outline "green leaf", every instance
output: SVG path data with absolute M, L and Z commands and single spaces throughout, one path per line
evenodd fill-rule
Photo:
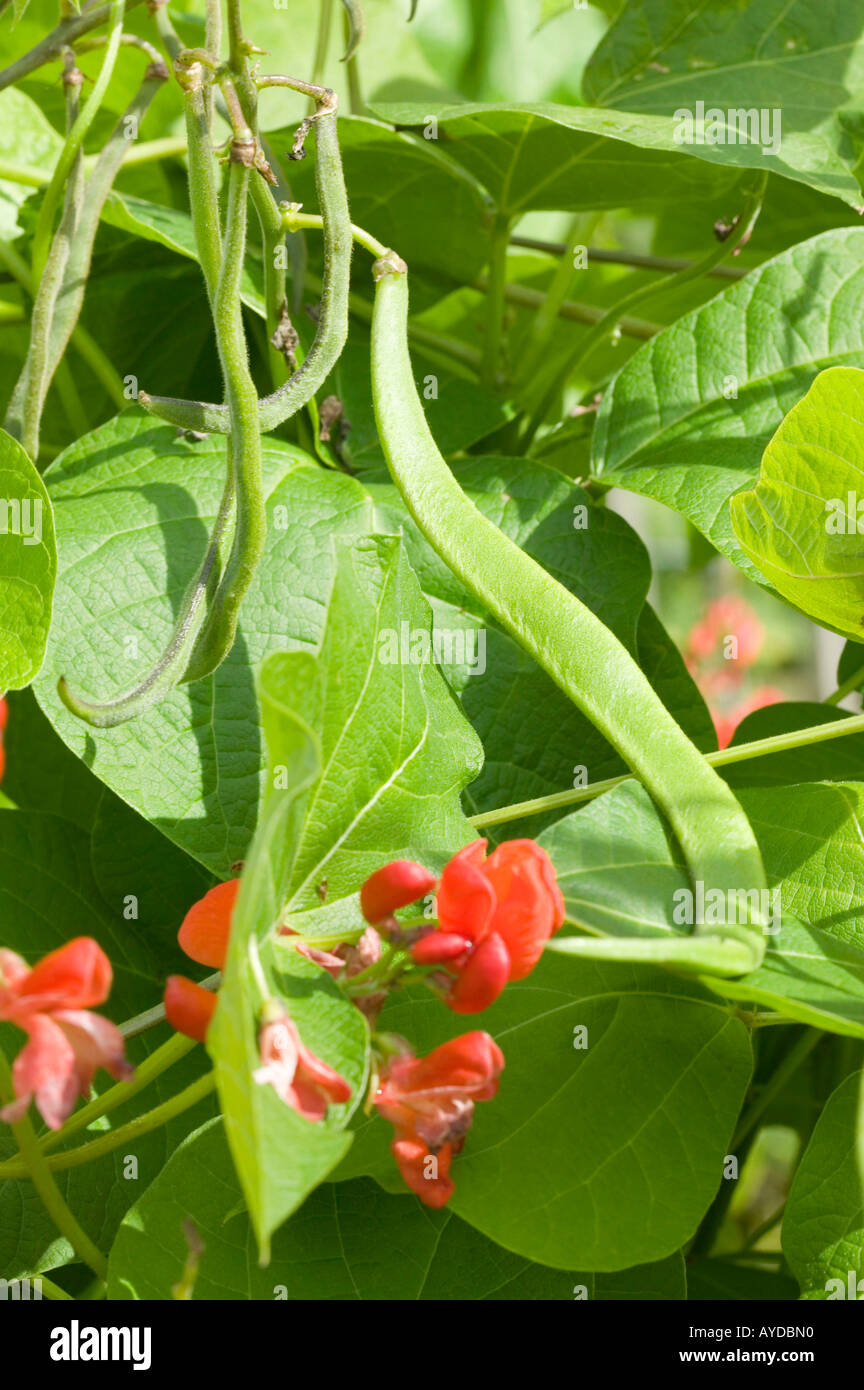
M 378 538 L 341 551 L 319 652 L 272 655 L 262 669 L 260 685 L 268 755 L 267 793 L 234 915 L 226 974 L 209 1043 L 216 1062 L 227 1132 L 263 1253 L 273 1230 L 342 1157 L 349 1141 L 338 1133 L 351 1111 L 334 1109 L 326 1125 L 312 1126 L 281 1103 L 271 1088 L 254 1083 L 262 969 L 276 998 L 285 996 L 305 1043 L 350 1081 L 358 1105 L 365 1075 L 366 1027 L 362 1014 L 322 972 L 270 934 L 282 917 L 320 908 L 322 898 L 342 912 L 340 900 L 357 893 L 366 876 L 388 859 L 406 857 L 440 864 L 474 836 L 459 807 L 459 790 L 479 766 L 480 748 L 428 655 L 417 661 L 391 660 L 386 635 L 399 635 L 401 623 L 428 636 L 428 611 L 397 538 Z
M 507 1062 L 495 1100 L 476 1107 L 473 1129 L 451 1171 L 456 1184 L 452 1210 L 491 1239 L 526 1258 L 563 1268 L 586 1267 L 608 1272 L 669 1256 L 691 1237 L 719 1185 L 729 1140 L 751 1073 L 750 1045 L 745 1027 L 692 981 L 677 980 L 660 970 L 545 957 L 528 981 L 511 985 L 481 1020 L 503 1050 Z M 421 1054 L 441 1041 L 447 1024 L 436 1001 L 392 1002 L 382 1014 L 382 1026 L 411 1037 Z M 350 1161 L 389 1185 L 395 1167 L 386 1149 L 389 1127 L 376 1119 L 357 1137 Z M 583 1027 L 588 1046 L 579 1046 Z
M 112 226 L 145 240 L 154 242 L 197 262 L 199 258 L 190 215 L 184 211 L 114 190 L 110 193 L 103 210 L 102 220 Z M 258 315 L 264 317 L 265 309 L 262 291 L 252 279 L 249 270 L 244 270 L 240 293 L 242 301 Z
M 860 1299 L 864 1286 L 864 1206 L 864 1073 L 856 1072 L 845 1079 L 829 1099 L 798 1167 L 788 1198 L 783 1223 L 783 1251 L 806 1299 Z
M 756 831 L 770 880 L 782 902 L 783 911 L 864 952 L 864 894 L 860 879 L 861 825 L 864 820 L 864 783 L 845 781 L 778 788 L 754 788 L 741 791 L 741 800 Z
M 864 942 L 849 929 L 833 929 L 837 915 L 854 918 L 859 910 L 857 896 L 843 890 L 843 845 L 838 841 L 821 862 L 812 835 L 812 824 L 838 825 L 844 813 L 856 824 L 844 787 L 762 788 L 741 794 L 742 805 L 752 818 L 772 889 L 761 907 L 773 928 L 761 968 L 732 980 L 703 976 L 703 983 L 727 998 L 759 1003 L 788 1017 L 849 1036 L 864 1037 Z M 564 894 L 568 920 L 589 935 L 555 936 L 546 950 L 579 958 L 644 959 L 687 967 L 692 931 L 700 914 L 698 885 L 691 885 L 668 830 L 645 791 L 633 781 L 611 791 L 544 832 L 540 839 L 554 865 Z M 746 885 L 720 905 L 720 924 L 745 920 Z M 817 911 L 827 900 L 818 884 L 822 863 L 839 886 L 826 920 Z M 701 913 L 708 935 L 714 903 L 706 897 Z M 796 908 L 805 920 L 795 920 Z
M 584 74 L 583 90 L 586 101 L 631 112 L 671 115 L 677 111 L 706 112 L 694 130 L 715 141 L 714 148 L 753 168 L 766 168 L 857 205 L 862 201 L 855 167 L 861 151 L 860 94 L 864 77 L 864 21 L 859 11 L 842 0 L 827 0 L 815 8 L 805 0 L 720 0 L 709 7 L 694 5 L 691 0 L 638 0 L 624 8 L 595 51 Z M 688 143 L 682 147 L 704 159 L 708 146 Z M 761 114 L 761 125 L 733 113 L 744 110 Z M 716 128 L 709 113 L 719 108 L 723 113 Z
M 702 161 L 743 166 L 747 163 L 739 147 L 684 146 L 675 140 L 675 122 L 666 116 L 649 116 L 550 103 L 521 104 L 471 103 L 378 103 L 373 108 L 383 119 L 401 126 L 426 126 L 432 114 L 438 122 L 438 139 L 446 154 L 463 166 L 488 192 L 500 212 L 511 218 L 534 209 L 573 211 L 653 205 L 664 199 L 687 202 L 735 182 L 735 169 L 707 169 Z
M 224 442 L 213 437 L 190 444 L 171 429 L 130 410 L 77 443 L 54 463 L 47 476 L 59 519 L 60 571 L 47 667 L 36 688 L 41 705 L 65 742 L 107 785 L 182 848 L 224 879 L 245 855 L 256 820 L 263 762 L 257 705 L 250 671 L 271 652 L 290 647 L 309 650 L 319 642 L 333 575 L 330 540 L 368 534 L 372 524 L 371 505 L 358 482 L 320 468 L 294 447 L 269 438 L 264 440 L 264 468 L 268 515 L 266 550 L 257 577 L 245 601 L 238 638 L 230 657 L 211 678 L 178 689 L 140 720 L 104 732 L 89 729 L 64 711 L 55 692 L 56 680 L 65 670 L 84 693 L 102 696 L 129 686 L 159 656 L 172 630 L 176 608 L 202 558 L 225 480 Z
M 491 210 L 486 194 L 459 164 L 447 158 L 436 142 L 397 132 L 382 122 L 354 116 L 339 115 L 340 148 L 353 221 L 399 253 L 413 267 L 426 268 L 469 281 L 477 277 L 487 258 L 486 234 Z M 309 211 L 318 210 L 314 181 L 314 153 L 310 144 L 310 159 L 289 166 L 292 194 Z M 276 152 L 292 147 L 293 128 L 269 131 L 266 138 Z M 371 282 L 371 270 L 360 261 L 358 285 Z M 381 171 L 386 170 L 386 196 L 381 196 Z
M 217 1010 L 206 1041 L 214 1064 L 226 1133 L 258 1243 L 262 1264 L 267 1264 L 272 1233 L 345 1154 L 351 1139 L 342 1133 L 350 1111 L 345 1106 L 331 1107 L 323 1121 L 313 1125 L 281 1100 L 272 1086 L 254 1079 L 261 1062 L 258 1040 L 262 1007 L 272 999 L 284 1000 L 307 1048 L 341 1073 L 353 1088 L 353 1105 L 358 1103 L 366 1072 L 367 1033 L 364 1017 L 324 972 L 274 941 L 299 845 L 307 793 L 320 774 L 319 743 L 311 728 L 286 704 L 286 697 L 315 680 L 314 661 L 307 653 L 298 653 L 266 662 L 260 676 L 262 711 L 269 758 L 267 796 L 244 870 L 240 892 L 232 917 L 232 929 Z
M 606 392 L 597 416 L 592 453 L 592 473 L 610 483 L 654 498 L 686 516 L 724 554 L 759 583 L 765 579 L 745 555 L 732 529 L 728 503 L 731 495 L 754 484 L 765 447 L 787 413 L 823 367 L 831 364 L 864 365 L 859 309 L 864 259 L 864 230 L 840 229 L 818 236 L 779 255 L 693 313 L 688 314 L 644 345 L 627 363 Z
M 823 740 L 727 765 L 717 770 L 732 787 L 779 786 L 806 782 L 864 780 L 864 735 L 858 733 L 835 739 Z M 823 703 L 782 701 L 753 712 L 738 724 L 729 746 L 733 748 L 739 745 L 828 723 L 841 722 L 853 717 L 849 711 Z
M 835 367 L 819 373 L 805 397 L 788 413 L 765 450 L 758 482 L 753 490 L 737 494 L 730 503 L 733 529 L 746 555 L 782 596 L 818 623 L 857 640 L 864 634 L 864 581 L 862 577 L 860 533 L 864 528 L 864 494 L 859 512 L 857 490 L 864 477 L 864 371 L 849 367 Z
M 7 87 L 0 95 L 0 163 L 23 164 L 47 175 L 55 163 L 63 144 L 63 139 L 45 117 L 36 102 L 29 96 L 13 87 Z M 24 201 L 34 193 L 34 187 L 0 178 L 0 239 L 13 240 L 22 230 L 19 220 L 19 210 Z
M 0 615 L 0 691 L 24 687 L 32 681 L 42 665 L 51 617 L 53 592 L 57 563 L 52 506 L 42 480 L 21 445 L 0 429 L 0 582 L 4 596 Z
M 109 1255 L 109 1299 L 168 1299 L 189 1255 L 182 1222 L 190 1217 L 204 1246 L 192 1296 L 196 1299 L 239 1299 L 289 1301 L 414 1300 L 572 1300 L 583 1289 L 588 1298 L 664 1299 L 685 1297 L 684 1268 L 680 1253 L 656 1264 L 606 1276 L 557 1270 L 531 1263 L 494 1245 L 450 1212 L 425 1210 L 413 1197 L 387 1195 L 367 1179 L 325 1186 L 309 1197 L 302 1210 L 274 1238 L 271 1263 L 265 1271 L 255 1261 L 254 1238 L 246 1212 L 238 1208 L 238 1191 L 220 1122 L 215 1121 L 191 1135 L 126 1217 Z

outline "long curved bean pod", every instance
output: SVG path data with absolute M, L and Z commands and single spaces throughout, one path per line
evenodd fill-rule
M 324 219 L 324 278 L 318 327 L 314 341 L 301 366 L 277 391 L 258 402 L 259 426 L 262 433 L 270 432 L 301 409 L 320 388 L 335 364 L 347 339 L 351 256 L 353 243 L 351 222 L 337 137 L 335 112 L 325 112 L 315 120 L 316 142 L 316 184 L 320 206 Z M 193 402 L 141 393 L 138 400 L 151 413 L 181 428 L 213 433 L 230 433 L 230 422 L 226 405 Z
M 626 649 L 589 609 L 503 534 L 468 500 L 442 457 L 429 430 L 414 379 L 407 341 L 408 284 L 405 264 L 392 252 L 375 263 L 376 290 L 372 332 L 372 385 L 377 424 L 389 470 L 413 518 L 434 549 L 501 626 L 510 633 L 611 743 L 661 807 L 676 833 L 694 879 L 720 890 L 765 890 L 764 867 L 750 824 L 733 794 L 678 726 Z M 733 974 L 757 967 L 766 949 L 758 912 L 751 915 L 751 924 L 696 929 L 696 935 L 682 939 L 678 965 Z
M 159 661 L 139 684 L 112 700 L 100 703 L 75 695 L 70 689 L 64 676 L 58 682 L 58 694 L 70 712 L 95 727 L 113 727 L 141 715 L 167 695 L 183 678 L 204 619 L 208 594 L 212 595 L 218 575 L 217 562 L 221 545 L 233 513 L 234 485 L 232 476 L 227 484 L 201 569 L 184 597 L 170 642 Z

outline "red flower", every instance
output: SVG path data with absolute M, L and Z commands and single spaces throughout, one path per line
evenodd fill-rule
M 476 1030 L 441 1045 L 424 1059 L 402 1054 L 391 1061 L 374 1100 L 379 1114 L 393 1124 L 396 1132 L 390 1148 L 405 1182 L 428 1207 L 444 1207 L 455 1189 L 449 1173 L 453 1153 L 458 1153 L 472 1124 L 475 1101 L 490 1100 L 498 1090 L 498 1077 L 505 1064 L 503 1054 L 489 1034 Z
M 406 906 L 434 890 L 436 877 L 418 863 L 405 860 L 397 860 L 383 866 L 367 878 L 361 887 L 360 898 L 361 910 L 366 921 L 375 926 L 388 921 L 398 909 Z
M 254 1080 L 260 1084 L 270 1084 L 282 1100 L 309 1121 L 318 1122 L 324 1118 L 329 1103 L 340 1104 L 350 1099 L 351 1089 L 343 1077 L 307 1049 L 302 1042 L 295 1024 L 284 1010 L 280 1009 L 275 1016 L 265 1020 L 259 1035 L 259 1047 L 263 1066 L 253 1073 Z
M 123 1038 L 115 1024 L 89 1011 L 92 1005 L 104 1003 L 112 983 L 111 964 L 95 940 L 81 936 L 43 958 L 32 970 L 16 952 L 0 948 L 0 1020 L 13 1023 L 28 1033 L 29 1040 L 13 1064 L 13 1083 L 16 1099 L 0 1112 L 0 1118 L 14 1123 L 25 1115 L 33 1097 L 47 1126 L 58 1130 L 74 1107 L 78 1095 L 87 1095 L 97 1068 L 102 1067 L 117 1080 L 128 1078 L 135 1069 L 125 1060 Z
M 445 868 L 438 887 L 437 902 L 439 927 L 412 947 L 413 959 L 419 964 L 441 963 L 457 974 L 445 1000 L 454 1011 L 464 1013 L 480 1012 L 496 999 L 508 981 L 523 979 L 534 968 L 548 939 L 564 922 L 564 903 L 550 859 L 532 839 L 504 842 L 484 861 L 486 840 L 477 840 L 457 853 Z
M 215 969 L 222 969 L 226 959 L 232 914 L 241 881 L 237 878 L 218 884 L 207 892 L 187 913 L 178 933 L 178 940 L 182 950 L 192 960 Z
M 185 977 L 172 975 L 166 982 L 164 1002 L 167 1021 L 179 1032 L 203 1044 L 217 1003 L 217 995 Z

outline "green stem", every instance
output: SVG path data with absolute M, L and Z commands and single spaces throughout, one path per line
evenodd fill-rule
M 864 682 L 864 665 L 855 670 L 841 685 L 825 698 L 824 704 L 837 705 L 847 696 L 858 691 Z
M 611 250 L 588 247 L 588 262 L 619 265 L 665 273 L 688 271 L 694 263 L 685 259 L 667 258 L 620 250 Z M 515 235 L 511 237 L 511 245 L 522 248 L 539 250 L 557 258 L 566 254 L 568 247 L 564 242 L 550 242 L 534 238 Z M 748 272 L 735 268 L 719 265 L 705 271 L 706 276 L 734 280 L 742 279 Z
M 0 1176 L 29 1177 L 57 1229 L 69 1242 L 76 1254 L 101 1278 L 107 1273 L 107 1259 L 80 1226 L 64 1199 L 40 1149 L 29 1115 L 25 1115 L 22 1119 L 13 1124 L 11 1128 L 20 1152 L 21 1162 L 16 1165 L 15 1160 L 0 1166 Z M 0 1096 L 8 1103 L 14 1095 L 10 1070 L 4 1053 L 0 1050 Z M 17 1169 L 14 1174 L 7 1172 L 10 1167 Z
M 0 90 L 17 83 L 44 64 L 60 57 L 64 48 L 92 30 L 111 20 L 113 6 L 106 4 L 101 6 L 84 8 L 79 14 L 66 17 L 34 48 L 0 72 Z M 143 2 L 143 0 L 127 0 L 125 8 L 127 12 Z
M 557 313 L 560 318 L 590 325 L 597 324 L 605 313 L 601 307 L 565 299 L 558 304 Z M 504 289 L 506 301 L 525 308 L 543 310 L 549 301 L 549 296 L 528 286 L 508 283 Z M 623 316 L 618 325 L 622 334 L 644 340 L 651 338 L 661 331 L 663 325 L 630 316 Z M 479 276 L 472 287 L 485 294 L 490 284 L 485 276 Z
M 799 730 L 764 738 L 704 754 L 705 760 L 713 767 L 722 767 L 848 735 L 864 732 L 864 713 Z M 499 824 L 533 815 L 565 808 L 593 799 L 631 780 L 630 776 L 622 775 L 585 786 L 488 811 L 469 818 L 471 823 L 476 828 Z
M 392 253 L 375 264 L 376 293 L 372 332 L 372 377 L 375 412 L 385 458 L 408 510 L 433 548 L 484 608 L 526 650 L 622 756 L 665 812 L 678 838 L 692 875 L 708 887 L 764 889 L 765 877 L 759 850 L 748 820 L 730 788 L 718 776 L 667 711 L 640 668 L 619 641 L 595 615 L 478 511 L 463 492 L 435 445 L 417 392 L 407 343 L 408 287 L 405 265 Z M 766 946 L 758 918 L 751 925 L 727 926 L 711 932 L 706 948 L 715 958 L 719 943 L 728 943 L 733 972 L 760 964 Z
M 74 1301 L 71 1295 L 43 1274 L 32 1277 L 38 1279 L 40 1290 L 43 1296 L 53 1301 Z
M 339 357 L 347 339 L 352 241 L 352 229 L 338 143 L 335 111 L 327 110 L 316 118 L 316 185 L 324 222 L 324 276 L 318 324 L 314 342 L 300 367 L 279 390 L 259 402 L 260 432 L 269 433 L 290 418 L 308 403 L 326 379 Z M 177 427 L 226 434 L 230 429 L 229 412 L 225 406 L 140 394 L 139 401 L 147 410 Z
M 246 218 L 250 168 L 239 160 L 230 162 L 223 264 L 213 303 L 213 318 L 218 351 L 226 385 L 227 403 L 231 424 L 229 447 L 236 499 L 235 528 L 231 551 L 213 603 L 196 643 L 184 679 L 193 681 L 213 672 L 233 647 L 240 606 L 252 581 L 266 541 L 266 515 L 262 479 L 262 456 L 257 392 L 250 373 L 247 348 L 243 326 L 240 293 L 246 241 Z
M 39 1161 L 49 1179 L 53 1184 L 53 1173 L 81 1166 L 102 1157 L 120 1147 L 133 1143 L 145 1135 L 162 1126 L 206 1097 L 215 1088 L 215 1074 L 210 1071 L 167 1101 L 124 1125 L 72 1150 L 45 1159 L 36 1145 Z M 35 1174 L 22 1149 L 23 1164 L 13 1160 L 0 1164 L 0 1180 L 31 1177 L 36 1182 Z M 98 1273 L 103 1273 L 88 1258 L 87 1262 Z
M 511 218 L 499 213 L 494 221 L 490 237 L 489 277 L 486 307 L 486 326 L 481 380 L 487 389 L 495 389 L 501 364 L 504 333 L 504 318 L 506 305 L 507 257 L 511 226 Z
M 55 1148 L 71 1135 L 83 1129 L 126 1103 L 171 1066 L 188 1054 L 197 1045 L 194 1041 L 180 1034 L 176 1034 L 137 1066 L 133 1079 L 115 1083 L 108 1091 L 89 1102 L 71 1115 L 60 1130 L 50 1132 L 39 1140 L 40 1149 L 45 1152 Z M 124 1031 L 124 1037 L 130 1035 Z
M 346 46 L 346 51 L 349 55 L 346 60 L 347 75 L 349 98 L 349 109 L 352 115 L 363 115 L 365 108 L 355 41 L 355 27 L 347 10 L 343 17 Z
M 321 84 L 324 78 L 332 24 L 333 0 L 320 0 L 319 21 L 312 70 L 312 83 Z
M 808 1027 L 790 1050 L 767 1084 L 761 1089 L 758 1099 L 745 1110 L 733 1139 L 731 1147 L 733 1151 L 754 1131 L 767 1110 L 820 1041 L 825 1034 L 821 1029 Z
M 110 33 L 104 60 L 90 94 L 67 137 L 43 198 L 34 234 L 32 254 L 33 278 L 34 284 L 40 281 L 47 260 L 56 206 L 76 158 L 82 149 L 84 138 L 100 108 L 112 74 L 120 46 L 125 4 L 125 0 L 112 0 L 109 19 Z
M 629 292 L 607 311 L 554 376 L 526 426 L 521 442 L 521 449 L 526 450 L 544 421 L 553 403 L 568 381 L 598 345 L 617 329 L 622 316 L 650 297 L 669 291 L 673 292 L 705 275 L 749 237 L 761 207 L 767 175 L 760 175 L 745 197 L 744 207 L 735 224 L 735 230 L 698 262 L 679 272 Z
M 560 256 L 548 291 L 542 297 L 521 349 L 521 360 L 519 366 L 519 380 L 525 383 L 532 382 L 542 365 L 548 350 L 574 274 L 573 260 L 576 249 L 596 223 L 599 214 L 579 214 L 573 219 L 569 236 Z

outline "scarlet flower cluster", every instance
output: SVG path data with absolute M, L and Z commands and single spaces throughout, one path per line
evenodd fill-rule
M 259 1047 L 262 1065 L 253 1075 L 258 1084 L 270 1084 L 282 1100 L 309 1121 L 323 1120 L 329 1103 L 343 1103 L 350 1099 L 351 1088 L 341 1076 L 304 1046 L 294 1022 L 283 1008 L 270 1009 L 260 1028 Z M 179 944 L 191 960 L 222 970 L 227 954 L 232 916 L 240 884 L 239 878 L 216 885 L 188 911 L 178 933 Z M 217 995 L 183 976 L 171 976 L 166 983 L 165 998 L 166 1019 L 181 1033 L 204 1043 L 218 1000 Z
M 495 1001 L 509 981 L 521 980 L 533 970 L 550 936 L 564 924 L 564 903 L 551 862 L 542 847 L 527 839 L 504 842 L 486 858 L 487 840 L 479 839 L 462 848 L 447 864 L 437 885 L 437 926 L 424 931 L 411 947 L 412 958 L 419 965 L 442 965 L 447 972 L 443 982 L 445 1003 L 456 1013 L 479 1013 Z M 361 890 L 361 907 L 367 920 L 385 930 L 395 925 L 394 912 L 421 895 L 414 890 L 421 882 L 424 895 L 436 887 L 434 878 L 411 861 L 397 861 L 378 870 Z
M 58 1130 L 74 1107 L 78 1095 L 87 1095 L 97 1068 L 102 1067 L 118 1080 L 128 1078 L 135 1069 L 125 1060 L 124 1041 L 116 1025 L 89 1010 L 107 999 L 112 983 L 112 967 L 101 947 L 92 938 L 79 937 L 46 956 L 32 970 L 16 952 L 0 947 L 0 1021 L 13 1023 L 28 1034 L 28 1040 L 11 1069 L 15 1098 L 0 1111 L 1 1119 L 13 1123 L 24 1117 L 33 1098 L 47 1126 Z

